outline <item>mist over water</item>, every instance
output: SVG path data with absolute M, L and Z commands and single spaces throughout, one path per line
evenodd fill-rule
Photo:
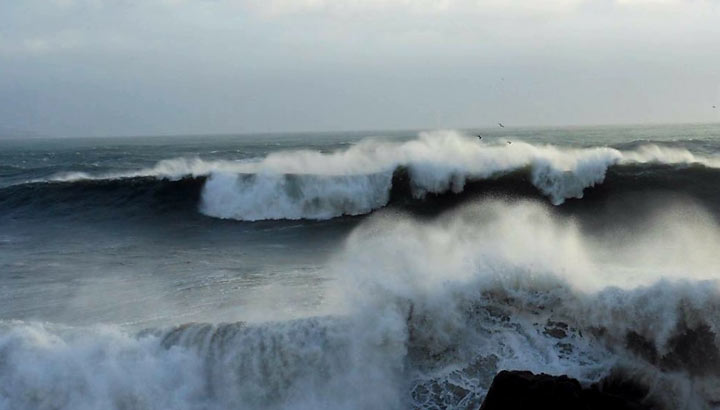
M 0 180 L 0 409 L 115 409 L 472 408 L 479 406 L 495 374 L 504 368 L 568 375 L 588 384 L 617 373 L 648 386 L 647 402 L 663 408 L 705 409 L 720 401 L 720 269 L 720 128 L 683 128 L 611 129 L 527 130 L 478 138 L 469 132 L 445 131 L 362 139 L 358 135 L 320 136 L 301 146 L 290 139 L 209 139 L 200 150 L 188 140 L 143 146 L 129 140 L 107 145 L 93 140 L 59 142 L 51 149 L 11 142 L 0 155 L 4 167 Z

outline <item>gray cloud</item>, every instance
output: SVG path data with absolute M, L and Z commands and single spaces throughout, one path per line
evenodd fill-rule
M 94 135 L 448 127 L 479 127 L 500 121 L 519 125 L 718 121 L 720 114 L 711 108 L 720 101 L 720 9 L 718 1 L 626 0 L 557 0 L 539 3 L 514 0 L 282 0 L 258 1 L 202 0 L 26 0 L 21 2 L 0 0 L 0 126 L 58 135 Z

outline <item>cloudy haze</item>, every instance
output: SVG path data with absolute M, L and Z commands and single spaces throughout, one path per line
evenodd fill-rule
M 53 135 L 128 135 L 415 128 L 484 127 L 502 121 L 511 125 L 538 125 L 691 122 L 720 122 L 720 1 L 582 0 L 525 1 L 509 0 L 269 0 L 0 0 L 0 129 L 18 129 Z

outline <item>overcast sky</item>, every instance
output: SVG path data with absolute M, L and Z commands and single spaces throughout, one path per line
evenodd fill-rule
M 0 0 L 0 128 L 29 130 L 50 135 L 122 135 L 228 133 L 280 131 L 482 127 L 501 121 L 509 125 L 544 125 L 691 122 L 720 122 L 720 0 L 548 0 Z

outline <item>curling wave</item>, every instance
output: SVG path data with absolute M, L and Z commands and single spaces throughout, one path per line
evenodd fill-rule
M 429 196 L 462 193 L 478 181 L 500 180 L 519 173 L 523 174 L 523 183 L 529 182 L 535 190 L 548 198 L 555 206 L 573 198 L 583 198 L 587 189 L 603 184 L 614 169 L 630 178 L 645 178 L 643 165 L 676 166 L 679 173 L 688 167 L 700 167 L 712 170 L 720 169 L 720 157 L 696 155 L 685 149 L 648 144 L 626 151 L 608 147 L 573 148 L 531 144 L 517 141 L 510 144 L 503 142 L 488 143 L 453 132 L 421 133 L 418 139 L 404 142 L 392 142 L 373 139 L 364 140 L 349 149 L 327 153 L 306 150 L 270 153 L 267 157 L 241 161 L 207 161 L 181 158 L 161 161 L 154 167 L 129 173 L 93 175 L 78 173 L 57 175 L 48 182 L 69 184 L 81 182 L 88 186 L 123 184 L 115 181 L 143 181 L 148 184 L 148 179 L 175 181 L 204 180 L 199 196 L 193 192 L 189 198 L 198 202 L 201 213 L 212 217 L 250 221 L 270 219 L 327 219 L 340 216 L 365 214 L 389 204 L 401 193 L 419 202 Z M 35 181 L 35 187 L 47 188 L 46 181 Z M 638 171 L 637 175 L 629 176 L 622 168 Z M 515 183 L 507 188 L 510 192 L 518 187 Z
M 493 179 L 526 168 L 531 184 L 557 206 L 571 198 L 582 198 L 585 190 L 603 182 L 610 167 L 614 165 L 661 164 L 699 165 L 710 168 L 720 168 L 720 158 L 699 156 L 684 149 L 647 145 L 631 151 L 622 151 L 607 147 L 583 148 L 564 148 L 547 145 L 538 146 L 522 142 L 489 144 L 454 132 L 422 133 L 418 139 L 401 143 L 366 140 L 347 150 L 327 154 L 305 151 L 275 153 L 255 163 L 243 165 L 243 173 L 253 177 L 240 176 L 226 169 L 212 174 L 203 191 L 201 209 L 206 215 L 243 220 L 274 219 L 320 219 L 346 215 L 362 214 L 386 205 L 393 187 L 392 173 L 399 169 L 407 170 L 411 195 L 419 200 L 429 195 L 462 192 L 469 181 Z

